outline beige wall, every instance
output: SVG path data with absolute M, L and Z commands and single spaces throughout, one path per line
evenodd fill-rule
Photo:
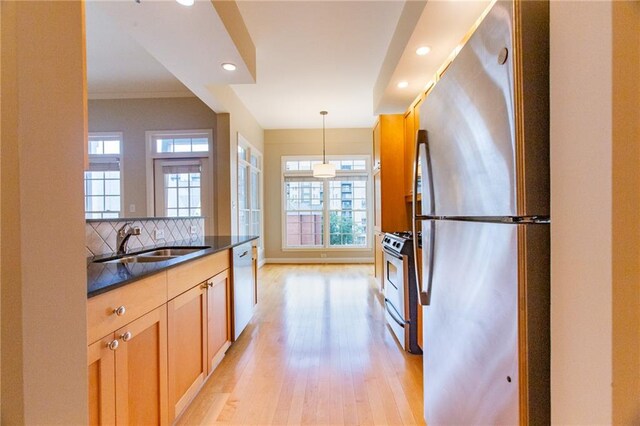
M 640 206 L 640 174 L 638 167 L 640 156 L 640 92 L 638 80 L 640 73 L 640 4 L 636 2 L 551 2 L 551 126 L 552 284 L 551 289 L 552 421 L 557 424 L 640 424 L 640 342 L 640 223 L 637 212 Z
M 611 6 L 609 2 L 551 2 L 551 252 L 551 372 L 552 422 L 556 424 L 610 424 L 612 408 L 611 381 L 612 350 L 611 335 L 612 326 L 611 203 L 612 199 L 611 160 L 612 141 L 611 110 Z
M 360 250 L 328 251 L 305 251 L 301 250 L 287 251 L 282 251 L 282 212 L 281 157 L 293 155 L 322 155 L 322 129 L 314 129 L 290 130 L 265 130 L 265 171 L 264 175 L 265 201 L 264 207 L 265 211 L 264 223 L 265 233 L 265 255 L 267 262 L 274 261 L 316 260 L 331 262 L 337 262 L 352 259 L 362 261 L 373 261 L 373 249 Z M 326 129 L 326 150 L 328 155 L 346 155 L 351 154 L 372 155 L 372 129 Z M 326 253 L 326 258 L 321 258 L 321 253 Z
M 1 2 L 2 36 L 2 129 L 1 177 L 2 215 L 0 225 L 2 236 L 1 278 L 2 282 L 2 424 L 84 424 L 87 420 L 86 271 L 83 245 L 84 237 L 83 178 L 85 119 L 83 2 Z
M 238 132 L 257 149 L 264 154 L 264 131 L 257 121 L 229 86 L 211 86 L 207 88 L 210 92 L 223 107 L 218 112 L 221 128 L 218 132 L 219 151 L 216 161 L 216 167 L 220 170 L 226 170 L 223 179 L 218 182 L 217 187 L 218 192 L 217 207 L 220 219 L 217 229 L 219 234 L 238 233 L 237 215 L 237 144 Z
M 612 242 L 613 270 L 612 308 L 613 316 L 613 424 L 640 424 L 640 219 L 638 215 L 640 208 L 640 110 L 640 2 L 621 1 L 612 3 L 613 17 L 613 78 L 612 82 L 613 100 L 613 152 L 612 165 L 613 192 L 612 196 L 613 236 Z
M 124 188 L 122 204 L 125 217 L 144 217 L 152 215 L 147 210 L 146 165 L 146 147 L 145 132 L 152 130 L 171 130 L 214 129 L 216 122 L 216 114 L 205 104 L 196 97 L 179 98 L 127 99 L 89 100 L 89 132 L 119 131 L 123 133 L 123 150 L 122 173 Z M 135 205 L 135 213 L 128 212 L 131 204 Z

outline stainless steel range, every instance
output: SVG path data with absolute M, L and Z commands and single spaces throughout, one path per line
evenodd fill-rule
M 418 344 L 417 337 L 419 331 L 417 325 L 418 294 L 415 277 L 415 261 L 413 251 L 411 232 L 386 233 L 382 242 L 384 267 L 383 272 L 386 318 L 390 327 L 403 349 L 414 354 L 423 354 Z

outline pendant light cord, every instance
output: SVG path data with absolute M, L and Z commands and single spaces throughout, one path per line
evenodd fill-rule
M 326 156 L 325 137 L 325 118 L 328 112 L 326 111 L 321 111 L 320 113 L 323 117 L 323 164 L 326 164 Z

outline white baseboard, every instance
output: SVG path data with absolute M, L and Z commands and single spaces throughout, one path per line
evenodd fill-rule
M 356 258 L 266 258 L 264 263 L 271 264 L 374 264 L 374 258 L 370 257 L 358 257 Z

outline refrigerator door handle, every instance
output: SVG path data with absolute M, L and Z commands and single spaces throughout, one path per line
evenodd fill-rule
M 416 142 L 415 158 L 413 178 L 412 211 L 413 250 L 415 262 L 415 271 L 418 294 L 421 305 L 429 305 L 429 294 L 423 289 L 423 285 L 422 275 L 423 275 L 421 258 L 418 257 L 418 241 L 417 222 L 426 218 L 425 213 L 433 216 L 435 209 L 435 199 L 429 150 L 426 130 L 418 130 Z M 424 144 L 425 154 L 425 166 L 423 173 L 429 183 L 429 192 L 427 195 L 423 190 L 422 196 L 430 196 L 430 211 L 417 213 L 418 173 L 420 158 L 420 148 Z M 431 286 L 432 271 L 433 263 L 434 229 L 430 232 L 429 263 L 429 289 Z M 425 179 L 421 179 L 424 186 Z
M 415 264 L 416 262 L 415 269 L 417 288 L 420 304 L 424 306 L 430 305 L 433 278 L 435 237 L 435 223 L 433 220 L 428 222 L 430 227 L 428 246 L 428 269 L 426 273 L 427 284 L 426 289 L 423 286 L 422 276 L 424 272 L 420 270 L 422 267 L 422 261 L 418 257 L 418 237 L 413 237 L 413 245 Z M 416 222 L 414 219 L 414 233 L 416 226 Z M 423 247 L 424 250 L 427 247 Z

